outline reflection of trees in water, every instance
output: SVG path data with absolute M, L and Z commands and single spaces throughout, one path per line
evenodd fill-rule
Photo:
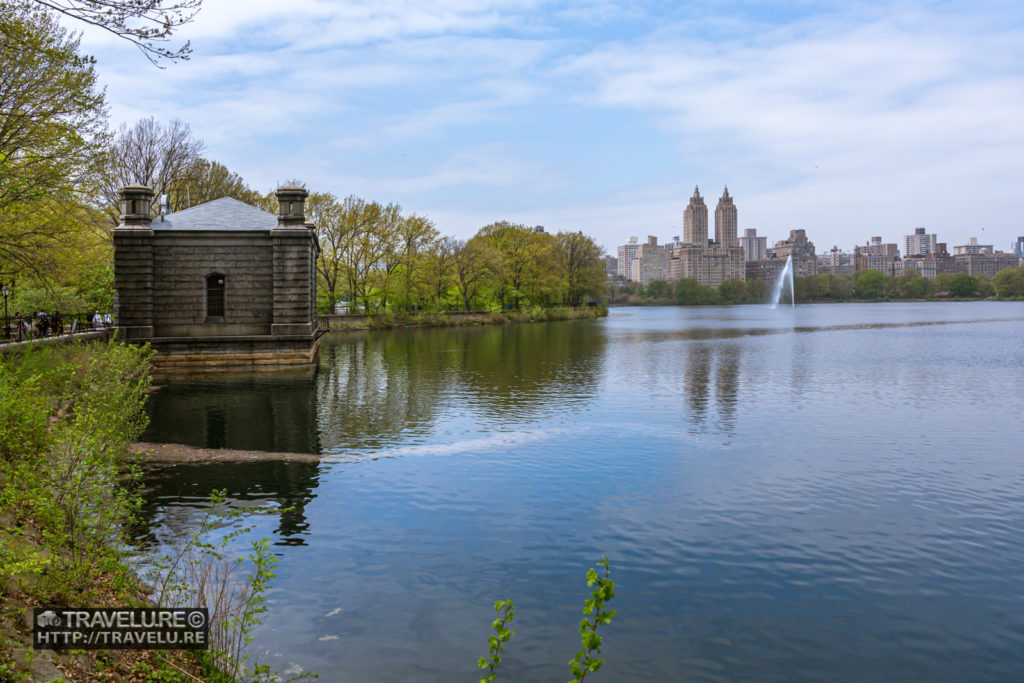
M 684 389 L 689 420 L 694 426 L 703 426 L 708 419 L 709 404 L 713 387 L 718 419 L 724 432 L 731 433 L 735 428 L 743 349 L 741 344 L 720 342 L 706 343 L 687 344 L 685 351 L 685 382 Z M 714 386 L 712 386 L 712 372 L 714 376 Z
M 410 333 L 395 332 L 346 335 L 324 340 L 319 353 L 316 391 L 319 411 L 318 420 L 326 449 L 353 447 L 374 448 L 390 441 L 400 433 L 425 433 L 438 410 L 441 396 L 453 380 L 445 365 L 452 361 L 451 354 L 441 353 L 452 345 L 433 329 Z
M 513 421 L 561 411 L 594 393 L 606 343 L 603 330 L 598 324 L 564 323 L 524 324 L 501 327 L 441 328 L 341 336 L 328 340 L 321 346 L 317 379 L 317 401 L 321 436 L 324 449 L 353 447 L 372 448 L 391 443 L 399 434 L 412 435 L 426 432 L 450 399 L 471 398 L 471 410 L 482 410 L 490 420 Z
M 293 378 L 251 377 L 200 380 L 172 381 L 162 385 L 149 398 L 150 425 L 142 439 L 162 443 L 177 443 L 201 447 L 309 453 L 317 453 L 320 449 L 316 423 L 316 398 L 311 379 Z
M 460 376 L 460 387 L 479 401 L 480 408 L 492 419 L 509 422 L 560 412 L 577 405 L 595 394 L 607 344 L 604 328 L 592 323 L 523 324 L 504 328 L 476 329 L 465 345 Z
M 195 529 L 197 509 L 204 509 L 214 489 L 226 489 L 229 503 L 236 508 L 253 507 L 271 503 L 280 508 L 294 508 L 290 511 L 275 513 L 280 521 L 274 533 L 279 545 L 303 545 L 308 526 L 304 508 L 315 496 L 314 491 L 319 484 L 320 464 L 315 462 L 269 460 L 179 464 L 171 465 L 154 464 L 145 466 L 143 480 L 146 487 L 145 504 L 139 514 L 140 524 L 133 534 L 143 546 L 154 541 L 153 524 L 158 520 L 173 536 L 182 537 Z

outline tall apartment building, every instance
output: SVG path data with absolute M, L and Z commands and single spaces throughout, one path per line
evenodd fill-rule
M 603 258 L 606 276 L 610 278 L 615 278 L 618 274 L 618 258 L 610 255 L 605 255 Z
M 699 284 L 714 287 L 729 279 L 746 280 L 746 272 L 742 250 L 738 247 L 726 247 L 718 245 L 711 245 L 703 247 L 685 245 L 673 249 L 669 263 L 669 281 L 675 281 L 685 278 L 695 279 Z
M 993 245 L 983 245 L 978 243 L 978 239 L 975 237 L 970 237 L 967 244 L 954 246 L 954 256 L 959 256 L 984 253 L 992 253 L 994 249 Z
M 936 247 L 934 252 L 924 255 L 905 257 L 902 261 L 904 272 L 908 269 L 914 269 L 919 271 L 923 277 L 933 278 L 940 273 L 956 273 L 956 262 L 953 256 L 948 253 L 946 243 L 936 243 Z
M 738 238 L 739 245 L 744 251 L 744 261 L 758 261 L 767 258 L 767 238 L 763 236 L 758 237 L 756 229 L 745 229 L 743 236 Z
M 805 276 L 814 275 L 817 271 L 817 264 L 814 244 L 807 239 L 806 231 L 802 229 L 790 230 L 789 239 L 776 242 L 773 251 L 776 258 L 784 262 L 792 255 L 793 273 L 797 276 Z
M 736 247 L 740 246 L 738 239 L 738 221 L 737 210 L 726 186 L 723 195 L 719 200 L 715 212 L 715 241 L 719 246 L 730 247 Z
M 850 275 L 854 273 L 856 269 L 856 255 L 848 252 L 841 251 L 838 246 L 834 246 L 829 252 L 817 256 L 817 273 L 829 273 L 835 275 Z
M 745 276 L 747 280 L 760 280 L 770 285 L 776 282 L 785 266 L 785 259 L 771 258 L 759 259 L 761 260 L 747 261 L 745 264 Z
M 937 248 L 937 236 L 933 233 L 926 233 L 924 227 L 916 227 L 913 235 L 905 235 L 903 238 L 903 257 L 924 256 L 935 253 Z
M 669 253 L 664 246 L 657 245 L 657 238 L 649 235 L 647 243 L 638 245 L 636 255 L 631 264 L 631 280 L 641 284 L 646 285 L 656 280 L 669 280 Z
M 890 277 L 901 274 L 903 266 L 899 258 L 899 250 L 896 243 L 883 243 L 881 236 L 871 237 L 870 243 L 855 248 L 857 270 L 871 269 L 878 270 Z
M 954 258 L 957 272 L 965 272 L 970 276 L 983 275 L 991 277 L 1001 270 L 1008 268 L 1017 268 L 1020 259 L 1012 253 L 984 251 L 955 254 Z
M 1024 258 L 1024 236 L 1019 236 L 1015 242 L 1011 243 L 1010 251 L 1017 255 L 1019 259 L 1020 258 Z
M 708 209 L 703 199 L 699 193 L 699 188 L 696 188 L 684 212 L 683 219 L 684 229 L 683 242 L 689 245 L 706 246 L 708 241 Z
M 622 245 L 617 248 L 618 274 L 627 280 L 631 279 L 631 265 L 632 261 L 635 257 L 638 246 L 638 237 L 630 237 L 625 245 Z

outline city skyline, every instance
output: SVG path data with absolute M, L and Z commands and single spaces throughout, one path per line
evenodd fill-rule
M 206 0 L 195 23 L 181 28 L 178 38 L 192 40 L 193 61 L 156 70 L 130 45 L 96 29 L 84 29 L 83 50 L 96 55 L 100 82 L 107 86 L 113 125 L 149 116 L 183 119 L 207 145 L 207 154 L 264 191 L 297 176 L 313 190 L 391 202 L 435 220 L 442 231 L 464 238 L 496 219 L 586 232 L 611 251 L 624 234 L 681 234 L 680 201 L 697 176 L 709 188 L 726 186 L 744 200 L 741 224 L 778 239 L 793 229 L 806 229 L 823 245 L 855 245 L 866 235 L 900 236 L 921 225 L 957 244 L 973 236 L 1004 249 L 1020 235 L 1018 188 L 1022 182 L 1024 75 L 1020 66 L 1024 7 L 996 2 L 931 4 L 921 1 L 866 4 L 768 2 L 646 7 L 603 2 L 425 2 L 414 6 L 389 0 L 338 5 L 302 0 L 284 6 L 264 0 L 239 5 L 221 0 Z

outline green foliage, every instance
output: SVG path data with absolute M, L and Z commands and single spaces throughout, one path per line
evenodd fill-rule
M 871 300 L 880 298 L 885 294 L 886 275 L 880 271 L 873 269 L 867 269 L 865 270 L 857 271 L 854 276 L 854 290 L 858 298 Z
M 115 584 L 125 586 L 127 570 L 122 561 L 123 526 L 140 503 L 133 482 L 137 473 L 125 460 L 127 444 L 139 436 L 146 423 L 144 404 L 149 381 L 148 369 L 149 349 L 115 344 L 78 344 L 55 348 L 32 348 L 6 357 L 0 365 L 0 384 L 3 388 L 3 457 L 0 461 L 0 508 L 31 520 L 52 552 L 44 552 L 29 545 L 17 545 L 1 555 L 0 577 L 23 573 L 26 566 L 38 567 L 37 590 L 42 598 L 66 602 L 89 599 L 98 575 L 115 573 Z
M 684 278 L 675 283 L 674 294 L 676 302 L 681 305 L 713 304 L 718 302 L 717 290 L 711 288 L 700 284 L 695 280 L 690 278 Z
M 607 610 L 606 605 L 615 595 L 614 581 L 610 580 L 610 559 L 604 555 L 598 566 L 603 568 L 603 574 L 593 568 L 587 570 L 587 586 L 592 588 L 591 597 L 585 601 L 583 611 L 584 617 L 579 626 L 582 648 L 568 663 L 573 677 L 569 683 L 583 681 L 589 673 L 597 673 L 606 661 L 598 656 L 601 652 L 602 638 L 597 632 L 599 626 L 607 626 L 618 613 L 614 610 Z
M 54 251 L 62 251 L 67 236 L 79 228 L 83 212 L 78 205 L 89 196 L 105 131 L 106 107 L 102 90 L 98 88 L 92 59 L 79 54 L 79 38 L 62 27 L 49 12 L 33 10 L 23 3 L 4 3 L 0 11 L 0 167 L 0 274 L 6 282 L 10 276 L 25 272 L 39 274 L 46 269 Z
M 514 631 L 506 627 L 514 618 L 514 606 L 510 600 L 500 600 L 494 603 L 494 610 L 500 615 L 491 623 L 495 633 L 488 638 L 488 657 L 481 657 L 478 661 L 478 667 L 486 673 L 479 679 L 479 683 L 493 683 L 496 675 L 496 669 L 502 660 L 501 654 L 504 650 L 504 644 L 510 641 L 514 635 Z
M 949 281 L 948 290 L 952 296 L 964 298 L 974 296 L 978 288 L 976 279 L 966 273 L 961 272 L 954 275 Z
M 996 293 L 1000 298 L 1007 299 L 1015 299 L 1024 298 L 1024 267 L 1004 269 L 996 273 L 992 280 L 992 285 Z

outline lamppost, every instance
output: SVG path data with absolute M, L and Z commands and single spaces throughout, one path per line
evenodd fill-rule
M 8 307 L 7 302 L 10 291 L 7 285 L 5 283 L 2 287 L 2 292 L 4 300 L 4 333 L 5 339 L 10 340 L 10 332 L 8 316 Z

